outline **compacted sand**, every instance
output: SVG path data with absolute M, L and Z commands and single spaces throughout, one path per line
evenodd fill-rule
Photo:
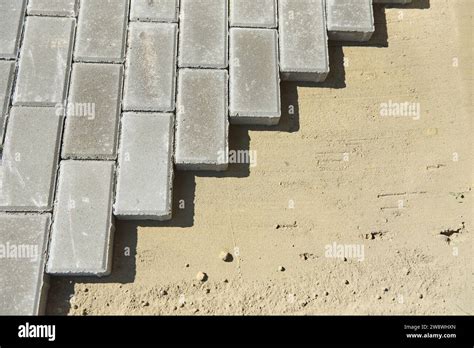
M 257 165 L 235 164 L 224 174 L 178 172 L 175 181 L 175 217 L 170 224 L 117 222 L 113 275 L 103 279 L 55 277 L 51 281 L 48 314 L 96 315 L 100 314 L 473 314 L 472 205 L 472 24 L 473 2 L 469 0 L 415 0 L 409 9 L 376 7 L 377 33 L 368 45 L 331 46 L 331 75 L 322 88 L 303 84 L 283 84 L 282 92 L 284 115 L 281 125 L 273 129 L 232 127 L 231 132 L 231 149 L 257 151 Z M 381 116 L 381 104 L 406 103 L 419 107 L 419 116 Z M 233 260 L 224 263 L 218 256 L 223 251 L 231 252 Z M 355 254 L 336 254 L 340 247 L 352 248 Z M 207 282 L 195 280 L 199 271 L 207 273 Z

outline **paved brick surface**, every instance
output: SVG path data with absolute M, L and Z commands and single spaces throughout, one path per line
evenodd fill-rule
M 133 20 L 145 21 L 168 22 L 178 22 L 178 10 L 179 0 L 131 0 L 131 6 L 130 19 Z
M 12 59 L 17 57 L 18 48 L 22 29 L 26 6 L 26 0 L 0 0 L 0 58 L 5 58 Z
M 51 214 L 10 214 L 0 213 L 0 315 L 36 315 L 44 313 L 47 293 L 47 278 L 44 274 L 44 268 L 51 218 Z
M 76 41 L 74 55 L 74 61 L 91 62 L 123 62 L 125 57 L 126 39 L 126 32 L 128 17 L 129 4 L 128 0 L 81 0 Z
M 73 66 L 66 118 L 62 157 L 76 159 L 115 159 L 117 155 L 117 138 L 119 123 L 123 73 L 123 66 L 114 64 L 77 63 Z
M 111 266 L 113 227 L 112 209 L 115 161 L 62 161 L 60 167 L 57 200 L 55 205 L 49 252 L 49 258 L 47 264 L 47 273 L 51 274 L 104 276 L 110 273 Z
M 226 170 L 228 163 L 228 120 L 227 95 L 228 75 L 226 70 L 192 69 L 180 69 L 178 79 L 177 110 L 175 163 L 178 169 L 193 170 Z
M 374 22 L 372 0 L 326 0 L 326 4 L 328 36 L 331 40 L 348 41 L 366 41 L 370 39 L 374 31 Z
M 230 25 L 234 27 L 251 27 L 272 28 L 276 28 L 278 24 L 277 17 L 277 0 L 230 0 Z
M 19 62 L 19 68 L 14 99 L 14 105 L 29 106 L 53 106 L 64 102 L 71 62 L 71 54 L 75 25 L 75 19 L 67 18 L 37 17 L 28 17 L 26 21 L 25 35 Z
M 79 3 L 79 0 L 28 0 L 28 14 L 31 15 L 57 16 L 76 16 Z
M 6 116 L 9 110 L 9 106 L 11 93 L 13 85 L 14 76 L 15 70 L 15 63 L 6 61 L 0 61 L 0 149 L 3 145 L 4 132 L 5 126 Z
M 227 68 L 228 7 L 226 1 L 218 0 L 181 0 L 180 30 L 179 39 L 179 67 Z
M 272 29 L 254 29 L 232 28 L 230 32 L 230 71 L 229 96 L 230 100 L 229 109 L 231 122 L 238 124 L 250 124 L 273 125 L 278 123 L 280 118 L 280 94 L 277 39 L 277 31 Z
M 63 118 L 57 116 L 55 108 L 15 107 L 11 111 L 6 134 L 3 153 L 3 161 L 0 167 L 0 211 L 51 211 L 54 191 L 61 134 L 62 130 Z
M 171 218 L 172 211 L 173 149 L 174 125 L 174 114 L 142 113 L 125 113 L 122 118 L 121 143 L 118 165 L 116 198 L 114 206 L 114 214 L 118 219 L 153 220 L 167 220 Z
M 279 33 L 280 55 L 280 67 L 282 79 L 286 80 L 319 82 L 325 80 L 329 71 L 329 62 L 325 15 L 325 0 L 279 0 Z
M 0 0 L 0 146 L 6 131 L 0 169 L 0 256 L 5 255 L 7 244 L 37 246 L 39 258 L 27 261 L 13 257 L 0 257 L 0 314 L 37 314 L 42 312 L 46 290 L 44 265 L 49 273 L 57 275 L 108 275 L 111 269 L 113 230 L 113 213 L 120 219 L 163 220 L 171 218 L 173 165 L 182 170 L 225 170 L 228 164 L 228 124 L 276 125 L 280 118 L 280 79 L 317 82 L 324 80 L 329 70 L 327 36 L 334 40 L 365 41 L 375 32 L 371 0 L 325 0 L 300 0 L 97 0 Z M 404 4 L 411 0 L 372 0 L 378 3 Z M 51 222 L 50 248 L 47 263 L 45 251 Z M 67 115 L 63 139 L 63 115 Z M 64 157 L 59 167 L 60 153 Z
M 178 28 L 177 24 L 159 23 L 147 23 L 131 22 L 129 28 L 129 46 L 126 64 L 126 73 L 124 89 L 123 109 L 129 111 L 147 111 L 170 112 L 175 110 L 175 94 L 176 74 L 177 36 Z

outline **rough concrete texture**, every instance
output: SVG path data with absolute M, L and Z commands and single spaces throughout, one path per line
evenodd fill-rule
M 228 10 L 227 1 L 217 0 L 181 0 L 179 36 L 179 67 L 227 68 L 227 57 L 228 17 Z
M 90 62 L 110 62 L 119 63 L 124 61 L 126 45 L 126 31 L 128 19 L 129 0 L 82 0 L 80 4 L 80 11 L 78 21 L 78 25 L 74 56 L 75 61 Z
M 116 159 L 121 97 L 123 81 L 123 66 L 114 64 L 103 64 L 77 63 L 73 65 L 66 117 L 64 139 L 62 149 L 62 158 L 81 159 Z
M 79 0 L 29 0 L 28 5 L 28 15 L 33 15 L 56 16 L 76 16 L 79 2 Z
M 280 93 L 277 40 L 277 31 L 272 29 L 254 29 L 230 28 L 230 62 L 229 73 L 230 77 L 229 90 L 229 96 L 230 102 L 229 107 L 231 123 L 240 124 L 274 125 L 278 123 L 280 118 Z
M 114 206 L 114 215 L 119 219 L 152 220 L 167 220 L 171 218 L 172 207 L 173 157 L 174 115 L 169 113 L 165 114 L 151 113 L 125 113 L 122 118 L 120 150 L 117 173 L 117 188 Z
M 228 165 L 228 115 L 227 98 L 228 74 L 226 70 L 193 69 L 180 69 L 178 79 L 177 108 L 176 133 L 175 162 L 177 169 L 186 170 L 226 170 Z
M 71 55 L 75 26 L 75 19 L 67 18 L 37 17 L 28 17 L 26 21 L 24 39 L 19 61 L 19 68 L 13 104 L 19 106 L 53 106 L 62 103 L 65 99 L 71 62 Z
M 375 30 L 374 25 L 374 20 L 372 0 L 326 0 L 327 26 L 329 39 L 340 41 L 366 41 L 370 39 Z
M 13 59 L 17 57 L 18 48 L 21 34 L 27 0 L 18 0 L 14 1 L 10 0 L 0 0 L 0 58 Z
M 129 43 L 124 90 L 123 109 L 127 111 L 148 111 L 169 112 L 175 110 L 175 99 L 177 40 L 178 24 L 158 23 L 146 23 L 132 22 L 129 26 Z
M 38 315 L 44 313 L 46 302 L 48 277 L 44 273 L 46 254 L 51 218 L 51 214 L 10 214 L 0 213 L 0 315 Z
M 271 28 L 275 28 L 278 26 L 277 15 L 277 0 L 230 0 L 230 25 L 234 27 L 252 27 Z
M 178 22 L 178 10 L 179 0 L 156 0 L 152 1 L 148 0 L 131 0 L 131 4 L 130 17 L 131 20 L 165 22 Z
M 325 13 L 325 0 L 280 0 L 278 12 L 279 14 L 279 31 L 280 61 L 281 79 L 286 80 L 319 82 L 325 80 L 329 72 L 329 60 Z
M 5 127 L 6 117 L 9 109 L 10 97 L 12 89 L 14 77 L 15 69 L 15 63 L 6 61 L 0 61 L 0 149 L 3 145 L 4 131 Z
M 0 211 L 33 211 L 38 212 L 51 211 L 54 194 L 60 142 L 63 122 L 63 116 L 56 116 L 56 109 L 52 108 L 20 107 L 14 107 L 11 111 L 5 138 L 2 163 L 0 167 Z
M 112 244 L 113 236 L 113 224 L 112 209 L 115 163 L 111 161 L 81 161 L 63 160 L 60 166 L 57 197 L 55 205 L 48 260 L 46 269 L 48 274 L 105 276 L 109 274 L 111 269 Z

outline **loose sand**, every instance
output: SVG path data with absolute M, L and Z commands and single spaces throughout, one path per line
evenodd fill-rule
M 376 7 L 377 33 L 367 46 L 331 46 L 332 72 L 323 88 L 298 84 L 283 84 L 283 121 L 276 129 L 232 127 L 231 148 L 257 151 L 257 166 L 236 164 L 220 176 L 210 173 L 177 173 L 175 184 L 175 216 L 171 224 L 117 223 L 113 275 L 103 279 L 54 277 L 51 281 L 48 308 L 50 314 L 353 314 L 473 314 L 472 203 L 472 24 L 473 2 L 469 0 L 415 0 L 409 9 Z M 390 102 L 419 102 L 421 119 L 380 116 L 380 104 Z M 326 245 L 364 246 L 363 260 L 326 257 Z M 230 251 L 234 260 L 225 263 L 220 257 L 222 251 Z M 199 270 L 207 274 L 207 281 L 201 282 L 195 278 Z M 292 104 L 295 108 L 293 116 L 288 114 Z M 184 200 L 184 209 L 179 209 L 180 200 Z

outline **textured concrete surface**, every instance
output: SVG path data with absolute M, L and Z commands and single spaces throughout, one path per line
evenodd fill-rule
M 121 144 L 117 171 L 117 184 L 116 197 L 114 205 L 114 215 L 119 219 L 152 220 L 167 220 L 171 218 L 172 205 L 173 160 L 174 114 L 142 113 L 123 113 L 120 144 Z
M 326 0 L 326 8 L 328 35 L 330 40 L 345 41 L 366 41 L 370 39 L 375 30 L 374 25 L 374 20 L 372 0 Z
M 281 79 L 286 80 L 319 82 L 325 80 L 329 72 L 329 59 L 326 28 L 325 9 L 325 0 L 279 0 L 279 31 L 280 61 Z
M 24 39 L 19 61 L 19 67 L 13 104 L 19 106 L 53 106 L 64 102 L 66 93 L 71 62 L 71 54 L 76 20 L 68 18 L 36 17 L 29 16 L 26 21 Z
M 277 0 L 230 0 L 230 25 L 234 27 L 251 27 L 272 28 L 276 28 L 278 24 L 277 17 Z
M 79 4 L 79 0 L 28 0 L 28 15 L 58 16 L 76 16 Z
M 105 276 L 109 274 L 111 269 L 112 244 L 113 238 L 113 224 L 112 209 L 115 163 L 111 161 L 82 161 L 62 160 L 60 166 L 57 197 L 54 211 L 49 250 L 49 256 L 46 269 L 49 274 Z
M 15 107 L 11 110 L 4 144 L 3 158 L 0 168 L 0 211 L 51 211 L 54 192 L 61 135 L 63 123 L 63 117 L 57 117 L 55 108 Z
M 278 65 L 278 44 L 277 31 L 272 29 L 254 29 L 232 28 L 230 32 L 230 54 L 229 109 L 231 122 L 237 124 L 250 124 L 273 125 L 278 123 L 281 115 L 279 70 Z
M 174 111 L 175 105 L 176 66 L 177 56 L 177 38 L 178 28 L 176 24 L 151 23 L 144 23 L 132 22 L 129 26 L 129 43 L 124 90 L 123 109 L 129 111 L 152 111 L 167 112 Z
M 18 47 L 22 30 L 27 0 L 18 0 L 14 1 L 10 0 L 0 0 L 0 58 L 13 59 L 17 57 Z
M 73 65 L 66 117 L 64 139 L 62 149 L 62 158 L 79 159 L 115 159 L 117 155 L 117 143 L 123 80 L 123 66 L 114 64 L 77 63 Z
M 0 61 L 0 149 L 3 145 L 4 131 L 5 127 L 6 117 L 9 110 L 10 97 L 12 90 L 15 71 L 15 63 L 7 61 Z
M 228 10 L 227 1 L 217 0 L 181 0 L 181 9 L 179 33 L 179 58 L 178 63 L 180 67 L 227 68 L 227 51 L 228 45 L 227 41 L 228 33 Z
M 165 22 L 178 22 L 178 16 L 179 0 L 156 0 L 152 1 L 148 0 L 131 0 L 131 4 L 130 17 L 131 20 Z
M 44 274 L 44 269 L 51 218 L 51 214 L 10 214 L 0 213 L 0 315 L 34 315 L 43 314 L 46 305 L 47 285 L 48 278 Z
M 128 19 L 129 4 L 129 0 L 81 0 L 74 56 L 75 61 L 90 62 L 123 62 L 125 58 L 126 40 L 126 31 Z
M 177 108 L 176 133 L 175 162 L 178 170 L 226 170 L 228 163 L 228 105 L 227 97 L 228 75 L 227 70 L 191 69 L 180 69 L 178 79 Z

